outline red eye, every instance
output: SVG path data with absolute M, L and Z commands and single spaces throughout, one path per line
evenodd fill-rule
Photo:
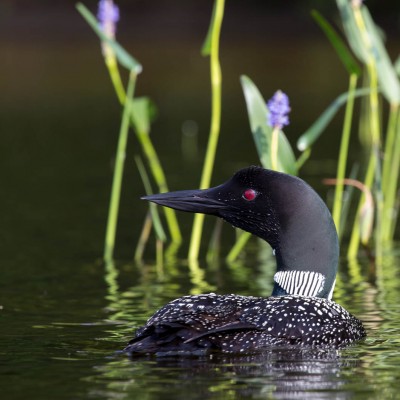
M 258 193 L 254 190 L 252 189 L 248 189 L 244 191 L 242 196 L 245 200 L 250 201 L 254 200 L 256 198 L 257 194 Z

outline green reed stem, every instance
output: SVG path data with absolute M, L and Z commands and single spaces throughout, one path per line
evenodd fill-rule
M 223 222 L 219 217 L 216 221 L 214 229 L 210 239 L 210 242 L 208 250 L 206 256 L 206 260 L 208 265 L 212 265 L 216 263 L 219 258 L 221 246 L 221 237 Z
M 148 161 L 149 167 L 152 173 L 153 177 L 155 181 L 158 186 L 160 192 L 167 192 L 168 188 L 164 172 L 162 168 L 161 163 L 159 159 L 149 135 L 147 132 L 141 132 L 137 129 L 135 129 L 136 134 L 143 151 Z M 163 207 L 163 208 L 173 243 L 181 243 L 182 239 L 180 230 L 175 211 L 169 208 Z
M 364 47 L 368 50 L 366 63 L 371 91 L 369 97 L 369 124 L 371 136 L 371 152 L 364 184 L 371 191 L 375 176 L 376 209 L 375 242 L 377 263 L 381 258 L 382 249 L 381 244 L 381 238 L 383 202 L 381 187 L 381 172 L 379 156 L 380 150 L 380 135 L 379 112 L 378 83 L 378 78 L 371 40 L 361 13 L 359 7 L 354 7 L 353 9 L 356 25 L 360 32 Z M 356 222 L 353 228 L 348 254 L 349 258 L 357 256 L 360 240 L 360 227 L 356 217 Z M 365 196 L 361 195 L 357 213 L 359 213 L 365 200 Z
M 274 128 L 272 133 L 271 144 L 271 164 L 272 170 L 278 171 L 278 140 L 279 130 L 278 128 Z
M 227 256 L 226 259 L 227 262 L 231 262 L 235 261 L 244 247 L 252 235 L 248 232 L 241 232 L 240 236 L 239 237 L 230 251 Z
M 304 150 L 296 161 L 296 169 L 298 170 L 302 169 L 301 168 L 304 164 L 309 158 L 311 154 L 311 148 L 308 148 Z
M 104 260 L 109 263 L 113 258 L 117 223 L 123 174 L 127 143 L 129 128 L 129 124 L 132 107 L 132 100 L 137 76 L 135 72 L 131 71 L 129 79 L 126 98 L 122 118 L 117 149 L 111 195 L 106 233 L 104 255 Z
M 344 188 L 343 181 L 345 177 L 348 152 L 354 104 L 354 94 L 357 84 L 357 74 L 351 74 L 349 84 L 349 94 L 346 107 L 342 134 L 336 178 L 337 182 L 334 199 L 333 210 L 333 219 L 340 238 L 342 233 L 341 226 L 342 205 L 343 191 Z
M 368 189 L 372 190 L 375 177 L 375 192 L 376 212 L 375 235 L 375 255 L 377 264 L 379 264 L 382 256 L 382 239 L 381 241 L 383 206 L 383 201 L 381 175 L 380 151 L 381 147 L 380 135 L 380 125 L 378 85 L 378 77 L 375 62 L 371 62 L 368 66 L 368 68 L 370 79 L 370 85 L 372 90 L 369 97 L 370 99 L 370 113 L 371 135 L 372 140 L 371 157 L 374 161 L 371 161 L 374 171 L 374 177 L 371 178 L 371 182 L 367 181 L 365 183 Z
M 109 57 L 105 57 L 105 63 L 109 72 L 110 77 L 115 91 L 119 101 L 122 105 L 125 103 L 126 94 L 124 89 L 119 71 L 116 57 L 114 56 L 107 56 Z
M 166 242 L 166 237 L 161 221 L 159 217 L 158 210 L 157 206 L 153 203 L 149 203 L 149 207 L 152 221 L 154 226 L 154 228 L 157 238 L 163 242 Z M 140 175 L 147 195 L 153 194 L 149 178 L 142 160 L 140 156 L 135 156 L 135 161 Z
M 357 209 L 356 215 L 352 231 L 347 255 L 350 260 L 357 257 L 360 243 L 361 233 L 361 229 L 359 221 L 359 217 L 365 200 L 365 196 L 363 192 L 360 197 L 359 203 Z M 369 188 L 372 186 L 375 170 L 374 172 L 375 166 L 375 157 L 371 156 L 368 164 L 367 171 L 364 183 L 365 186 Z
M 398 109 L 396 106 L 396 116 L 397 116 L 394 130 L 395 134 L 394 142 L 392 147 L 387 149 L 388 151 L 388 156 L 391 155 L 390 165 L 387 168 L 386 174 L 387 174 L 385 191 L 384 192 L 385 197 L 383 225 L 382 230 L 382 240 L 387 241 L 393 240 L 396 219 L 395 217 L 397 213 L 396 210 L 397 195 L 399 180 L 400 158 L 400 119 Z M 388 141 L 392 141 L 392 138 L 388 137 Z
M 147 243 L 151 232 L 152 224 L 153 226 L 152 220 L 152 216 L 150 212 L 150 210 L 146 215 L 143 225 L 141 233 L 137 244 L 135 252 L 134 257 L 135 262 L 139 263 L 142 262 L 145 249 Z
M 383 193 L 387 193 L 386 192 L 391 180 L 391 168 L 393 156 L 396 151 L 394 144 L 396 136 L 396 130 L 398 118 L 399 110 L 399 104 L 391 104 L 390 109 L 386 138 L 384 152 L 383 168 L 382 177 L 382 189 Z
M 135 130 L 136 135 L 148 162 L 151 172 L 160 192 L 165 192 L 169 190 L 166 182 L 166 178 L 159 159 L 149 135 L 149 132 L 141 132 L 136 124 L 132 115 L 131 123 Z M 114 57 L 106 57 L 106 64 L 115 90 L 118 98 L 121 104 L 124 105 L 126 96 L 123 86 L 122 86 L 120 74 Z M 182 240 L 181 234 L 175 211 L 168 208 L 164 208 L 164 212 L 166 217 L 169 231 L 173 242 L 179 244 Z
M 163 252 L 164 247 L 163 243 L 161 240 L 157 239 L 156 242 L 156 266 L 157 274 L 159 278 L 162 278 L 164 271 L 164 259 Z
M 211 36 L 210 61 L 211 84 L 212 96 L 212 110 L 210 132 L 200 185 L 200 189 L 208 188 L 210 185 L 211 178 L 220 131 L 221 111 L 221 86 L 222 81 L 221 68 L 219 60 L 219 45 L 220 35 L 224 11 L 224 0 L 215 0 L 214 8 L 213 21 Z M 195 214 L 188 257 L 192 261 L 198 259 L 204 219 L 204 214 Z

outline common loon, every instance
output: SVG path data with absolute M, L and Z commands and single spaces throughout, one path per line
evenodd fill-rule
M 330 213 L 323 201 L 309 185 L 297 177 L 253 166 L 238 171 L 230 180 L 216 187 L 203 190 L 186 190 L 146 196 L 146 200 L 182 211 L 215 215 L 235 226 L 256 235 L 269 243 L 276 257 L 277 269 L 272 296 L 267 298 L 249 296 L 208 294 L 185 296 L 172 301 L 155 313 L 144 326 L 138 329 L 135 336 L 124 350 L 132 355 L 144 354 L 169 355 L 200 355 L 215 351 L 227 353 L 250 353 L 259 351 L 270 346 L 288 345 L 339 348 L 344 347 L 366 336 L 362 323 L 338 304 L 331 300 L 337 271 L 339 248 L 337 233 Z

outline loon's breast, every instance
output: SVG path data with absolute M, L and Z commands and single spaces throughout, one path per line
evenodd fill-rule
M 132 355 L 154 353 L 159 355 L 204 354 L 213 351 L 219 351 L 227 353 L 244 353 L 258 351 L 269 346 L 286 345 L 339 348 L 346 346 L 364 337 L 365 331 L 361 322 L 336 303 L 327 299 L 292 295 L 262 298 L 233 295 L 217 295 L 212 293 L 206 295 L 184 296 L 169 303 L 154 314 L 142 328 L 138 330 L 135 337 L 124 350 Z

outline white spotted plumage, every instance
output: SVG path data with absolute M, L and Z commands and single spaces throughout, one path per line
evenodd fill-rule
M 274 345 L 287 345 L 342 348 L 365 336 L 365 332 L 360 321 L 354 317 L 338 304 L 328 299 L 292 295 L 264 298 L 251 297 L 235 295 L 219 295 L 212 293 L 206 295 L 184 296 L 171 302 L 155 313 L 139 331 L 126 349 L 130 354 L 152 352 L 152 343 L 157 343 L 157 355 L 184 354 L 200 354 L 214 350 L 230 353 L 255 351 Z

